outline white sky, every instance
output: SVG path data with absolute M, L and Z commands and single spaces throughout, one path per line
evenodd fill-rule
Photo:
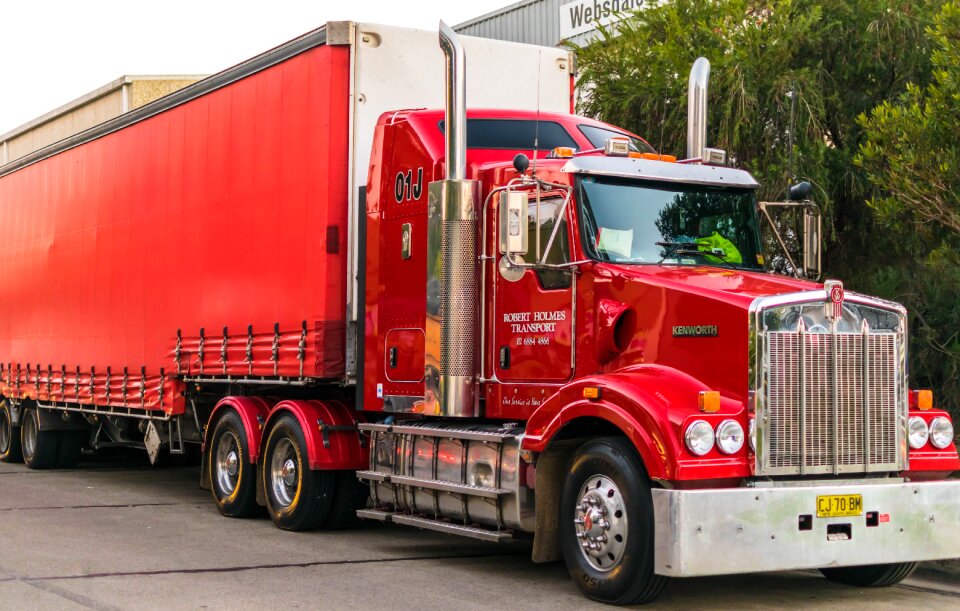
M 208 74 L 221 70 L 335 19 L 372 22 L 435 30 L 440 18 L 452 26 L 510 4 L 512 0 L 473 0 L 466 2 L 431 0 L 260 0 L 125 0 L 17 0 L 0 2 L 0 135 L 125 74 Z

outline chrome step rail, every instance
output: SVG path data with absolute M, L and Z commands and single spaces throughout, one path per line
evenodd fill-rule
M 357 477 L 362 480 L 406 485 L 420 488 L 487 498 L 497 498 L 511 493 L 510 489 L 486 487 L 434 479 L 424 478 L 374 471 L 357 471 Z
M 364 519 L 370 519 L 385 522 L 412 526 L 423 529 L 466 537 L 484 541 L 500 543 L 514 540 L 512 532 L 492 530 L 474 526 L 469 526 L 430 518 L 375 509 L 357 510 L 357 516 Z

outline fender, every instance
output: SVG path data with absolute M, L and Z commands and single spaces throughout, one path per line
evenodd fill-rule
M 269 430 L 270 426 L 283 414 L 292 414 L 297 420 L 305 437 L 310 468 L 314 470 L 355 470 L 367 468 L 369 461 L 368 450 L 357 427 L 358 418 L 355 412 L 339 401 L 301 400 L 285 400 L 275 405 L 269 416 L 265 429 Z
M 219 415 L 228 409 L 234 409 L 238 414 L 243 424 L 249 455 L 249 462 L 255 465 L 259 457 L 263 428 L 273 404 L 259 397 L 227 396 L 220 400 L 215 407 L 208 420 L 208 425 L 215 422 Z M 206 452 L 206 435 L 204 435 L 202 450 Z
M 722 397 L 720 411 L 714 414 L 702 414 L 699 410 L 699 392 L 712 389 L 686 373 L 665 366 L 641 364 L 632 366 L 613 372 L 578 379 L 547 399 L 529 418 L 522 445 L 523 449 L 542 453 L 566 425 L 579 418 L 599 418 L 617 427 L 634 444 L 651 479 L 669 481 L 738 478 L 750 476 L 750 468 L 745 449 L 733 456 L 722 455 L 715 449 L 704 457 L 693 456 L 687 451 L 682 439 L 685 422 L 699 418 L 710 420 L 735 417 L 746 427 L 745 408 L 740 401 Z M 585 399 L 583 392 L 585 387 L 600 388 L 600 396 L 596 399 Z

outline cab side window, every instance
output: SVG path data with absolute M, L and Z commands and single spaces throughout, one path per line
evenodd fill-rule
M 563 202 L 563 198 L 558 197 L 542 198 L 539 205 L 539 218 L 540 236 L 539 253 L 537 249 L 537 234 L 538 208 L 535 197 L 531 197 L 528 209 L 528 261 L 539 261 L 545 251 L 547 253 L 545 264 L 561 264 L 570 262 L 570 250 L 567 223 L 565 218 L 560 217 Z M 536 273 L 543 288 L 548 290 L 570 288 L 572 280 L 572 271 L 568 269 L 537 269 Z M 556 226 L 557 232 L 551 248 L 547 252 L 547 246 Z

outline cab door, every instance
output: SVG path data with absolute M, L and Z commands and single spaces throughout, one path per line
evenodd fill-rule
M 558 269 L 541 268 L 531 269 L 511 269 L 505 260 L 505 255 L 497 247 L 494 268 L 493 358 L 496 377 L 502 382 L 563 382 L 572 378 L 572 340 L 574 331 L 573 308 L 573 273 L 570 268 Z M 568 223 L 562 215 L 563 197 L 544 197 L 537 203 L 535 195 L 531 195 L 527 208 L 528 253 L 511 255 L 514 261 L 532 263 L 539 260 L 537 252 L 546 252 L 546 263 L 557 264 L 570 262 L 570 240 Z M 548 252 L 547 246 L 555 227 L 556 235 Z M 497 213 L 495 235 L 499 235 L 500 217 Z M 537 235 L 538 221 L 539 225 L 539 246 Z

